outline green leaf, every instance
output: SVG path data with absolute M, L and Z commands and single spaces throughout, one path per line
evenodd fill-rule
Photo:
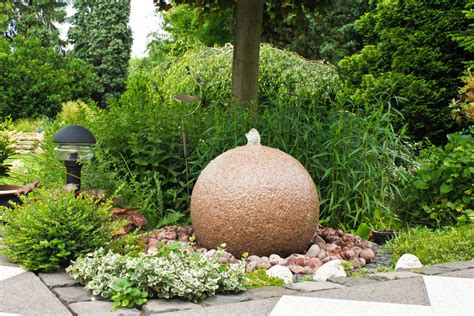
M 361 223 L 358 227 L 356 232 L 355 234 L 367 240 L 370 238 L 370 234 L 371 230 L 369 226 L 365 223 Z
M 418 180 L 413 183 L 413 186 L 414 184 L 415 188 L 425 190 L 429 188 L 429 185 L 425 182 L 422 180 Z
M 439 193 L 445 194 L 451 192 L 453 189 L 451 185 L 446 184 L 442 184 L 439 190 L 441 192 Z

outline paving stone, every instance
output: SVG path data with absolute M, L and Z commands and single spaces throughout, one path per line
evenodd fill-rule
M 201 309 L 193 309 L 175 312 L 167 313 L 164 315 L 169 316 L 221 316 L 225 315 L 240 316 L 256 316 L 269 315 L 276 304 L 280 298 L 271 298 L 269 299 L 255 300 L 236 303 L 224 305 L 219 305 L 210 307 L 206 307 Z
M 18 267 L 18 265 L 10 262 L 7 258 L 0 254 L 0 266 L 7 266 L 14 267 Z
M 430 303 L 429 299 L 422 276 L 409 278 L 404 279 L 380 282 L 351 287 L 346 287 L 337 289 L 313 292 L 309 293 L 301 293 L 299 296 L 330 298 L 346 300 L 352 300 L 406 304 L 425 305 L 429 305 Z
M 448 272 L 451 272 L 451 270 L 445 267 L 437 266 L 428 266 L 420 268 L 412 269 L 411 269 L 408 271 L 425 275 L 435 275 Z
M 371 279 L 378 278 L 382 278 L 386 280 L 404 279 L 406 278 L 417 277 L 421 276 L 419 274 L 407 271 L 397 271 L 393 272 L 387 272 L 377 273 L 368 277 Z
M 442 277 L 448 277 L 467 278 L 474 279 L 474 269 L 467 269 L 465 270 L 461 270 L 449 272 L 441 274 L 437 275 L 439 276 Z
M 148 301 L 145 305 L 143 305 L 142 309 L 145 315 L 150 315 L 154 314 L 171 312 L 188 310 L 191 309 L 200 309 L 204 308 L 201 305 L 186 301 L 178 299 L 153 299 Z
M 281 287 L 273 286 L 269 286 L 267 287 L 255 288 L 247 290 L 247 294 L 251 297 L 252 300 L 266 299 L 269 298 L 280 297 L 284 295 L 295 295 L 299 293 L 294 290 L 289 289 Z
M 59 272 L 47 273 L 39 273 L 38 275 L 41 280 L 50 288 L 75 286 L 80 284 L 79 281 L 75 280 L 66 273 L 67 272 L 61 271 L 57 271 Z
M 90 301 L 92 296 L 93 296 L 91 292 L 86 290 L 82 287 L 58 287 L 53 289 L 53 292 L 57 295 L 60 300 L 69 304 L 77 302 L 86 301 Z
M 343 288 L 344 286 L 335 283 L 323 281 L 308 281 L 304 282 L 296 283 L 289 285 L 287 285 L 286 288 L 291 290 L 303 292 L 308 292 L 306 293 L 312 292 L 326 290 L 330 289 Z
M 135 308 L 131 309 L 119 308 L 112 312 L 112 302 L 98 301 L 90 301 L 88 302 L 78 302 L 70 304 L 69 307 L 75 315 L 80 316 L 119 316 L 138 316 L 142 315 L 142 312 Z
M 60 301 L 34 273 L 30 272 L 25 272 L 16 276 L 0 281 L 0 314 L 4 313 L 24 315 L 45 315 L 63 316 L 72 315 L 68 310 Z
M 378 282 L 378 280 L 374 279 L 365 278 L 359 277 L 333 277 L 326 280 L 333 283 L 335 283 L 348 287 L 356 286 L 373 283 Z
M 452 262 L 440 264 L 433 265 L 432 267 L 439 267 L 448 269 L 452 271 L 462 270 L 469 269 L 474 269 L 474 260 L 470 260 L 472 261 L 458 262 Z
M 212 306 L 229 304 L 241 302 L 248 301 L 252 299 L 248 293 L 246 292 L 242 292 L 244 293 L 234 294 L 217 294 L 212 296 L 201 302 L 201 305 L 207 307 Z

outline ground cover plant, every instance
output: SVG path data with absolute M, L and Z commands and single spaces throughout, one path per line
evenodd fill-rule
M 117 228 L 118 222 L 110 223 L 110 202 L 100 204 L 95 197 L 84 194 L 76 196 L 76 192 L 50 189 L 38 189 L 27 196 L 21 197 L 22 205 L 15 205 L 11 208 L 2 207 L 1 214 L 2 226 L 4 233 L 1 240 L 2 252 L 13 262 L 18 263 L 26 269 L 34 271 L 54 271 L 68 265 L 70 260 L 95 250 L 109 241 Z
M 200 301 L 217 292 L 239 292 L 245 290 L 244 261 L 230 265 L 219 263 L 219 249 L 216 256 L 208 259 L 203 252 L 194 251 L 191 245 L 186 246 L 179 242 L 166 244 L 156 255 L 148 255 L 142 254 L 135 256 L 116 254 L 101 248 L 92 253 L 78 259 L 66 270 L 73 278 L 78 279 L 95 295 L 99 295 L 105 298 L 115 297 L 115 306 L 125 306 L 132 302 L 131 297 L 144 299 L 143 293 L 148 293 L 147 297 L 170 298 L 179 298 L 195 302 Z M 136 306 L 145 301 L 135 300 Z
M 452 226 L 434 230 L 424 227 L 418 227 L 405 231 L 400 232 L 396 239 L 387 243 L 385 246 L 393 252 L 393 265 L 400 256 L 406 253 L 412 254 L 418 257 L 423 265 L 430 265 L 447 262 L 472 260 L 474 257 L 474 224 L 465 224 L 467 225 Z

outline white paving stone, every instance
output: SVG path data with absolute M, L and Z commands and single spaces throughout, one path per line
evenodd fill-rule
M 21 268 L 15 267 L 4 266 L 0 266 L 0 281 L 3 281 L 10 278 L 18 275 L 25 272 L 25 270 Z
M 426 315 L 432 315 L 431 307 L 419 305 L 408 305 L 388 303 L 357 301 L 317 298 L 290 296 L 283 296 L 276 305 L 270 315 L 272 316 L 303 315 L 355 315 L 374 315 L 395 314 L 399 315 L 406 314 L 416 314 L 417 316 Z
M 436 314 L 468 315 L 474 315 L 474 279 L 428 276 L 423 276 L 424 281 L 433 311 Z

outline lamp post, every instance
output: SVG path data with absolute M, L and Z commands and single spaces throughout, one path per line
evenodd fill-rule
M 80 190 L 82 161 L 91 160 L 93 157 L 92 145 L 96 143 L 95 138 L 89 130 L 81 126 L 75 125 L 69 125 L 59 130 L 52 139 L 57 145 L 54 150 L 58 158 L 64 161 L 67 173 L 66 180 L 66 184 L 76 184 L 78 192 Z

